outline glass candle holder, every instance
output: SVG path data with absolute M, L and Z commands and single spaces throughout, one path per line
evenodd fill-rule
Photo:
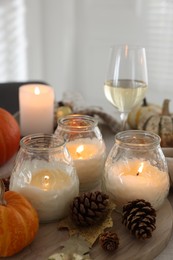
M 60 219 L 66 216 L 73 198 L 79 194 L 79 181 L 70 155 L 65 145 L 65 141 L 61 138 L 58 138 L 53 135 L 43 134 L 32 134 L 21 139 L 20 145 L 20 149 L 16 158 L 10 181 L 10 190 L 16 191 L 24 195 L 31 203 L 37 211 L 39 216 L 40 222 L 48 222 Z
M 115 143 L 109 154 L 105 165 L 104 184 L 105 189 L 117 206 L 121 207 L 128 202 L 137 199 L 143 199 L 150 202 L 151 204 L 156 210 L 160 208 L 168 194 L 170 185 L 167 164 L 164 155 L 160 146 L 160 137 L 153 133 L 137 130 L 127 130 L 129 131 L 119 132 L 115 137 Z
M 63 137 L 66 141 L 67 148 L 73 159 L 79 179 L 80 187 L 80 191 L 89 191 L 97 187 L 101 182 L 103 175 L 104 166 L 106 154 L 105 144 L 103 140 L 102 135 L 98 126 L 98 122 L 92 116 L 74 114 L 72 115 L 66 116 L 62 118 L 58 121 L 58 126 L 54 135 Z

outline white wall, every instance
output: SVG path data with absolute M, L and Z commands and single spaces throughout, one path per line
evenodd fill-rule
M 42 21 L 44 20 L 44 12 L 42 2 L 42 0 L 25 0 L 26 4 L 26 23 L 27 39 L 28 39 L 27 44 L 27 48 L 28 70 L 28 78 L 32 80 L 37 79 L 45 79 L 43 71 L 44 69 L 44 65 L 45 61 L 44 56 L 43 34 L 44 32 L 43 25 Z
M 28 7 L 27 16 L 27 25 L 29 36 L 28 50 L 29 66 L 30 67 L 29 74 L 29 79 L 40 79 L 44 80 L 54 87 L 56 92 L 57 100 L 61 99 L 64 91 L 73 84 L 75 73 L 74 74 L 75 68 L 74 64 L 75 56 L 75 18 L 75 0 L 28 0 L 27 3 Z
M 72 89 L 81 92 L 89 104 L 99 105 L 106 109 L 113 110 L 111 106 L 106 100 L 103 93 L 103 85 L 109 46 L 113 43 L 117 43 L 126 42 L 143 45 L 147 50 L 149 73 L 149 90 L 147 96 L 149 100 L 160 104 L 164 98 L 171 97 L 173 93 L 172 89 L 173 75 L 172 77 L 173 59 L 171 54 L 173 39 L 173 1 L 159 0 L 75 0 L 26 0 L 28 7 L 27 11 L 29 39 L 28 53 L 29 61 L 29 78 L 34 79 L 41 79 L 45 80 L 55 87 L 56 91 L 57 100 L 61 99 L 64 91 Z
M 0 0 L 0 82 L 19 81 L 25 80 L 27 77 L 27 62 L 26 51 L 25 18 L 25 0 L 12 0 L 14 1 L 9 0 L 3 1 L 5 0 Z

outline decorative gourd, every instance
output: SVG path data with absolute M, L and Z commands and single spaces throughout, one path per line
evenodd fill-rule
M 166 98 L 163 102 L 161 114 L 157 114 L 153 115 L 149 114 L 145 114 L 144 116 L 140 118 L 138 125 L 138 129 L 140 130 L 144 130 L 153 132 L 157 134 L 161 137 L 161 146 L 164 147 L 168 147 L 173 146 L 173 120 L 172 116 L 169 111 L 169 102 L 171 102 L 167 99 Z
M 36 211 L 26 199 L 20 194 L 16 192 L 12 191 L 8 191 L 4 193 L 4 185 L 2 180 L 0 180 L 0 257 L 5 257 L 14 255 L 20 251 L 32 242 L 35 237 L 38 230 L 39 225 L 39 221 L 38 216 Z
M 19 147 L 20 137 L 20 129 L 18 124 L 16 120 L 13 116 L 12 114 L 11 114 L 6 110 L 2 108 L 0 108 L 0 166 L 1 166 L 7 162 L 17 151 Z
M 149 116 L 154 115 L 160 113 L 161 113 L 161 107 L 155 104 L 148 104 L 148 103 L 145 97 L 143 100 L 143 104 L 134 108 L 129 114 L 128 119 L 128 123 L 131 129 L 137 129 L 138 123 L 141 117 L 146 114 Z

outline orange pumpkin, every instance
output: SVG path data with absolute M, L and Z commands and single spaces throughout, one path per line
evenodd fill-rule
M 32 242 L 35 237 L 38 230 L 39 225 L 39 221 L 38 216 L 36 211 L 30 203 L 20 194 L 16 192 L 12 191 L 8 191 L 4 193 L 4 186 L 2 180 L 0 180 L 1 189 L 0 200 L 0 257 L 5 257 L 14 255 L 20 251 Z
M 19 125 L 13 115 L 11 114 L 6 110 L 2 108 L 0 108 L 0 166 L 1 166 L 9 160 L 17 151 L 19 147 L 20 137 L 20 130 Z

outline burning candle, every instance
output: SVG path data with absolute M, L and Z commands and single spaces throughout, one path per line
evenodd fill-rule
M 168 193 L 169 189 L 169 178 L 167 173 L 160 170 L 156 167 L 152 165 L 149 161 L 142 161 L 138 159 L 132 159 L 127 162 L 118 161 L 111 167 L 107 173 L 106 187 L 109 191 L 115 201 L 116 205 L 122 205 L 132 200 L 139 199 L 143 199 L 150 202 L 155 209 L 158 209 L 163 204 L 164 200 Z
M 104 184 L 107 191 L 110 196 L 118 206 L 122 207 L 126 202 L 138 199 L 143 199 L 150 202 L 151 204 L 156 210 L 160 208 L 164 202 L 168 194 L 170 185 L 167 164 L 164 155 L 160 146 L 160 137 L 153 133 L 140 130 L 128 130 L 117 133 L 115 137 L 115 143 L 110 152 L 106 160 L 104 176 Z
M 15 178 L 12 179 L 11 189 L 20 193 L 24 195 L 31 203 L 37 211 L 39 216 L 40 222 L 49 222 L 53 220 L 60 219 L 67 215 L 69 210 L 70 204 L 73 198 L 78 195 L 79 189 L 78 181 L 74 178 L 72 178 L 66 173 L 58 169 L 54 169 L 44 168 L 37 170 L 39 171 L 34 171 L 34 167 L 28 165 L 27 168 L 33 170 L 32 174 L 30 174 L 30 177 L 25 184 L 20 182 L 19 179 Z M 34 159 L 34 163 L 36 163 Z
M 10 180 L 10 189 L 18 192 L 24 195 L 31 203 L 37 211 L 39 216 L 40 222 L 48 222 L 58 220 L 66 216 L 68 213 L 73 198 L 79 194 L 79 180 L 71 158 L 68 152 L 63 139 L 57 138 L 53 135 L 43 134 L 35 134 L 23 137 L 20 143 L 21 146 L 17 155 Z
M 21 132 L 22 136 L 25 136 L 29 134 L 38 133 L 44 133 L 49 134 L 53 133 L 54 119 L 54 91 L 52 87 L 46 85 L 38 84 L 27 84 L 29 85 L 24 85 L 19 88 L 19 95 L 20 117 L 20 124 Z
M 102 177 L 105 159 L 105 146 L 103 142 L 101 142 L 96 138 L 91 139 L 89 138 L 80 138 L 82 139 L 77 139 L 73 141 L 68 142 L 66 145 L 69 152 L 74 162 L 74 165 L 76 169 L 78 177 L 79 177 L 80 187 L 81 190 L 88 190 L 90 187 L 95 186 L 99 183 Z
M 79 179 L 80 191 L 84 192 L 92 190 L 99 187 L 101 183 L 104 170 L 104 166 L 106 154 L 105 144 L 102 135 L 98 126 L 98 121 L 94 118 L 90 116 L 77 114 L 72 114 L 74 115 L 69 115 L 62 118 L 58 122 L 58 126 L 54 135 L 63 137 L 66 141 L 66 146 L 73 160 Z

